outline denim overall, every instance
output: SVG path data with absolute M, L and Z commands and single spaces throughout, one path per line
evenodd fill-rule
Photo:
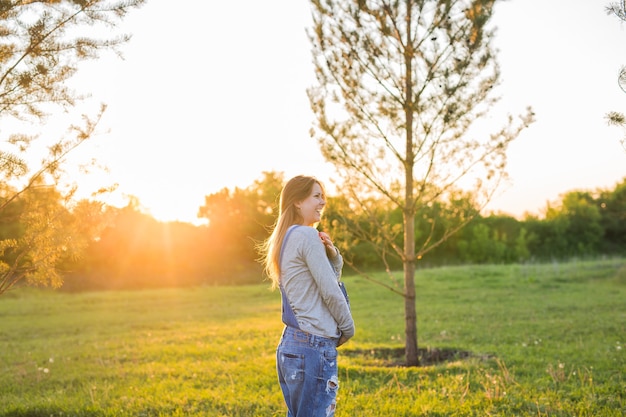
M 281 283 L 280 288 L 282 299 L 282 318 L 286 326 L 283 332 L 277 351 L 277 371 L 280 385 L 288 410 L 287 417 L 323 417 L 335 415 L 336 397 L 338 388 L 337 363 L 337 345 L 338 339 L 319 336 L 301 330 Z M 283 242 L 282 248 L 284 248 L 290 233 L 296 226 L 291 226 Z

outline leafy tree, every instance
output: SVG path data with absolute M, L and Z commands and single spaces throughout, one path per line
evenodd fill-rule
M 464 242 L 463 248 L 462 257 L 473 263 L 497 263 L 502 262 L 505 258 L 506 244 L 499 235 L 484 222 L 480 222 L 476 226 L 471 228 L 472 232 L 471 240 Z
M 68 262 L 64 276 L 64 288 L 73 291 L 84 289 L 131 289 L 198 285 L 208 282 L 208 269 L 206 263 L 206 252 L 210 249 L 204 228 L 181 222 L 160 222 L 148 215 L 140 212 L 137 199 L 131 199 L 125 208 L 106 207 L 106 226 L 99 232 L 97 240 L 92 240 L 81 258 L 75 262 Z
M 230 190 L 226 188 L 205 197 L 205 204 L 199 209 L 198 217 L 208 219 L 209 223 L 206 232 L 213 246 L 209 254 L 209 263 L 221 267 L 221 273 L 226 274 L 239 273 L 252 270 L 260 275 L 261 271 L 250 266 L 258 266 L 257 259 L 257 244 L 268 236 L 268 228 L 275 219 L 278 208 L 278 198 L 284 182 L 283 175 L 273 172 L 264 172 L 261 179 L 257 180 L 247 188 Z
M 3 264 L 0 285 L 0 294 L 23 278 L 28 278 L 29 282 L 59 286 L 61 281 L 54 268 L 64 253 L 75 246 L 80 239 L 72 238 L 73 230 L 66 219 L 59 223 L 64 216 L 58 204 L 71 208 L 75 186 L 52 198 L 51 186 L 58 191 L 67 155 L 92 136 L 104 108 L 94 117 L 83 116 L 83 124 L 70 126 L 68 136 L 55 140 L 41 137 L 31 132 L 34 123 L 43 122 L 55 107 L 67 111 L 74 107 L 82 97 L 67 87 L 67 82 L 77 70 L 81 61 L 97 58 L 102 50 L 119 51 L 118 47 L 130 39 L 125 35 L 115 36 L 115 26 L 129 10 L 142 4 L 145 0 L 95 0 L 73 1 L 69 0 L 15 1 L 0 1 L 0 117 L 3 121 L 0 137 L 0 202 L 0 211 L 8 210 L 12 203 L 24 205 L 19 221 L 23 230 L 17 241 L 27 242 L 27 246 L 15 247 L 17 240 L 7 238 L 0 242 L 0 250 L 7 256 L 9 251 L 16 254 L 13 264 Z M 34 153 L 43 155 L 38 165 L 31 157 Z M 93 37 L 94 33 L 108 34 L 103 38 Z M 13 130 L 7 131 L 7 126 L 14 126 Z
M 521 228 L 518 235 L 515 239 L 515 247 L 514 254 L 516 258 L 515 260 L 519 262 L 524 262 L 529 260 L 531 256 L 531 253 L 529 248 L 529 244 L 534 240 L 535 236 L 531 234 L 529 234 L 526 228 Z
M 5 210 L 0 211 L 0 217 L 3 226 L 1 230 L 0 247 L 0 294 L 4 293 L 24 278 L 29 284 L 60 286 L 62 282 L 62 263 L 75 259 L 96 235 L 101 224 L 101 204 L 94 202 L 81 201 L 74 208 L 73 213 L 68 210 L 62 194 L 52 187 L 37 187 L 33 186 L 23 192 L 7 206 Z
M 602 214 L 598 203 L 590 192 L 573 191 L 563 195 L 559 203 L 547 205 L 544 219 L 526 218 L 525 225 L 533 238 L 529 244 L 530 252 L 543 259 L 563 259 L 575 256 L 590 256 L 600 253 L 603 237 L 605 233 L 602 223 Z
M 599 208 L 593 196 L 589 192 L 573 191 L 566 194 L 562 200 L 562 211 L 563 215 L 567 216 L 569 225 L 566 236 L 568 243 L 570 254 L 586 256 L 593 255 L 599 252 L 601 242 L 604 232 L 601 222 L 601 216 Z
M 601 190 L 597 201 L 601 215 L 601 222 L 604 232 L 603 241 L 605 245 L 605 250 L 610 253 L 624 253 L 626 250 L 626 177 L 621 182 L 617 184 L 614 190 Z
M 404 297 L 405 314 L 406 358 L 408 366 L 418 365 L 416 295 L 414 279 L 417 261 L 465 225 L 488 200 L 505 174 L 507 147 L 533 119 L 531 108 L 516 123 L 510 115 L 501 129 L 491 134 L 480 133 L 474 122 L 485 117 L 498 98 L 493 89 L 498 85 L 500 73 L 492 43 L 496 29 L 489 26 L 495 0 L 423 0 L 381 1 L 311 0 L 313 25 L 309 32 L 317 81 L 307 92 L 316 118 L 313 134 L 318 140 L 325 158 L 335 164 L 351 209 L 372 215 L 371 227 L 353 233 L 370 232 L 359 238 L 376 243 L 384 241 L 401 260 L 404 271 L 403 287 L 396 290 Z M 469 189 L 473 205 L 454 207 L 454 219 L 447 217 L 442 231 L 437 217 L 430 218 L 430 228 L 416 245 L 415 226 L 416 217 L 421 210 L 443 202 L 453 202 L 459 188 Z M 403 219 L 400 226 L 386 221 L 375 208 L 382 198 L 400 211 Z

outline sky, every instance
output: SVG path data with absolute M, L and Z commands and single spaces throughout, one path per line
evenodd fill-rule
M 99 134 L 76 154 L 95 156 L 108 172 L 83 177 L 84 190 L 118 182 L 118 190 L 107 199 L 112 205 L 125 206 L 129 195 L 137 197 L 145 210 L 159 220 L 199 223 L 197 213 L 206 196 L 225 188 L 248 187 L 266 171 L 284 172 L 286 179 L 297 174 L 315 175 L 324 182 L 333 177 L 333 167 L 324 161 L 315 140 L 308 134 L 314 120 L 305 91 L 314 83 L 310 46 L 305 30 L 311 23 L 309 2 L 293 0 L 218 2 L 179 0 L 173 8 L 171 2 L 149 0 L 145 6 L 130 13 L 121 28 L 133 37 L 122 49 L 123 59 L 107 53 L 97 61 L 82 65 L 74 80 L 75 90 L 91 94 L 81 109 L 94 108 L 102 102 L 109 106 L 99 126 Z M 557 202 L 561 194 L 575 190 L 611 189 L 626 176 L 626 152 L 619 143 L 624 131 L 607 125 L 605 116 L 608 111 L 626 112 L 626 95 L 617 84 L 618 70 L 626 64 L 626 25 L 604 11 L 609 0 L 510 0 L 498 5 L 493 22 L 498 28 L 495 42 L 501 67 L 500 101 L 489 120 L 499 129 L 507 113 L 522 114 L 528 105 L 534 108 L 537 121 L 517 138 L 508 150 L 509 183 L 499 190 L 486 210 L 522 217 L 525 213 L 541 214 L 548 202 Z

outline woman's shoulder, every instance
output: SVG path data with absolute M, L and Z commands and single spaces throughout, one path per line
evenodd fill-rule
M 293 239 L 292 243 L 302 251 L 309 252 L 313 248 L 319 247 L 323 247 L 322 243 L 319 236 L 319 232 L 316 228 L 309 226 L 303 226 L 302 225 L 293 228 L 292 233 L 292 239 L 290 236 L 289 240 Z
M 314 238 L 318 239 L 319 235 L 319 234 L 318 230 L 313 227 L 309 226 L 297 225 L 299 226 L 294 227 L 292 233 L 301 236 L 301 238 L 309 239 Z

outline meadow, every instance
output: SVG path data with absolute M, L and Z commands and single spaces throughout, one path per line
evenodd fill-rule
M 472 416 L 623 416 L 626 412 L 626 259 L 610 259 L 541 264 L 447 267 L 418 270 L 416 277 L 419 345 L 424 354 L 422 367 L 407 368 L 401 363 L 404 340 L 403 298 L 358 276 L 345 275 L 357 328 L 356 338 L 340 348 L 337 417 Z M 275 372 L 274 355 L 280 332 L 280 294 L 270 290 L 267 281 L 255 285 L 74 293 L 22 287 L 0 297 L 0 416 L 21 416 L 286 416 Z M 386 273 L 376 277 L 387 281 Z

